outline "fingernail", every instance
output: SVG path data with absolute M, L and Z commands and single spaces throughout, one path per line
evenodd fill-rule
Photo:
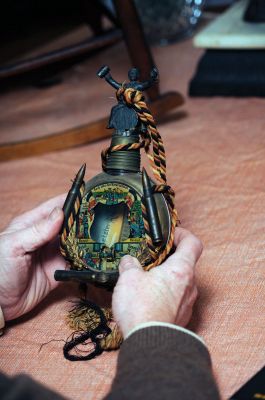
M 49 217 L 48 217 L 50 221 L 55 221 L 57 218 L 58 220 L 58 218 L 61 213 L 61 209 L 59 207 L 55 207 L 57 208 L 54 208 L 52 212 L 50 213 Z
M 121 259 L 120 264 L 120 269 L 123 271 L 133 268 L 138 267 L 139 269 L 139 263 L 137 259 L 129 255 L 126 255 Z
M 129 267 L 133 262 L 133 257 L 129 255 L 125 255 L 125 256 L 121 258 L 120 265 L 125 269 Z

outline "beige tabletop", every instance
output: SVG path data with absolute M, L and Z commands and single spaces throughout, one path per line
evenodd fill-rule
M 170 184 L 176 189 L 176 203 L 183 227 L 191 230 L 201 238 L 204 244 L 204 252 L 197 268 L 197 279 L 199 290 L 199 298 L 189 327 L 205 339 L 212 357 L 213 366 L 223 399 L 227 398 L 264 365 L 265 289 L 265 213 L 265 100 L 254 98 L 187 98 L 184 106 L 171 114 L 167 121 L 159 126 L 167 151 L 168 177 Z M 65 324 L 64 317 L 71 305 L 68 301 L 75 297 L 75 286 L 65 285 L 56 290 L 31 313 L 10 324 L 0 342 L 0 368 L 8 374 L 25 373 L 72 399 L 101 399 L 108 390 L 115 373 L 117 352 L 105 353 L 90 362 L 74 363 L 64 360 L 62 352 L 63 341 L 50 342 L 40 350 L 41 344 L 52 339 L 64 339 L 71 333 Z M 108 114 L 111 106 L 115 104 L 115 94 L 111 88 L 95 77 L 95 73 L 102 64 L 108 63 L 117 79 L 123 81 L 129 66 L 129 60 L 124 45 L 121 43 L 64 73 L 64 82 L 60 85 L 43 90 L 31 88 L 0 94 L 0 134 L 2 142 L 25 136 L 32 137 L 58 131 L 88 122 Z M 0 167 L 1 191 L 0 203 L 1 211 L 0 225 L 3 229 L 11 218 L 49 198 L 67 190 L 71 180 L 82 163 L 87 162 L 87 180 L 100 171 L 100 151 L 109 142 L 105 141 L 69 150 L 26 159 L 2 163 Z M 202 51 L 192 48 L 191 42 L 187 41 L 166 47 L 154 49 L 155 59 L 160 70 L 162 91 L 176 89 L 186 95 L 188 82 L 193 73 Z M 91 297 L 99 302 L 107 296 L 98 289 L 90 288 Z

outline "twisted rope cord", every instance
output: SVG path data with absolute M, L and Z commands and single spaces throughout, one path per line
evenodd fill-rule
M 76 198 L 68 218 L 65 222 L 64 220 L 63 228 L 60 237 L 60 250 L 62 255 L 66 258 L 70 257 L 69 256 L 66 243 L 69 234 L 79 210 L 85 190 L 85 182 L 83 181 Z
M 116 94 L 117 98 L 123 97 L 126 103 L 135 110 L 141 122 L 143 122 L 147 129 L 148 130 L 140 133 L 140 142 L 131 144 L 122 144 L 108 147 L 101 152 L 102 162 L 102 166 L 103 170 L 106 170 L 107 159 L 110 153 L 118 151 L 129 151 L 144 148 L 150 163 L 153 173 L 159 184 L 154 186 L 154 192 L 163 194 L 164 195 L 168 205 L 171 218 L 171 224 L 168 242 L 162 251 L 154 246 L 150 234 L 150 230 L 149 223 L 147 219 L 145 204 L 142 201 L 142 212 L 145 230 L 146 241 L 148 246 L 152 261 L 149 265 L 145 267 L 145 270 L 149 270 L 158 265 L 167 257 L 173 246 L 174 242 L 174 236 L 175 228 L 179 220 L 174 204 L 175 193 L 171 187 L 167 185 L 166 168 L 166 162 L 165 151 L 163 141 L 159 132 L 157 129 L 154 119 L 144 99 L 143 92 L 130 88 L 121 87 Z

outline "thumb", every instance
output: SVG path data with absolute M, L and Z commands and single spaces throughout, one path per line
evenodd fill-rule
M 143 270 L 137 258 L 133 257 L 129 255 L 125 255 L 121 260 L 119 266 L 119 270 L 120 274 L 121 274 L 128 270 L 133 269 Z
M 14 243 L 17 249 L 25 254 L 25 253 L 34 251 L 45 244 L 52 240 L 59 232 L 63 221 L 64 215 L 62 209 L 55 207 L 48 217 L 40 220 L 29 227 L 16 232 L 14 239 Z

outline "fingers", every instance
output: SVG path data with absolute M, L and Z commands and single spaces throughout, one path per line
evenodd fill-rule
M 48 200 L 35 208 L 29 211 L 24 213 L 17 217 L 13 219 L 6 230 L 7 232 L 10 230 L 17 230 L 22 229 L 28 227 L 44 218 L 48 217 L 52 210 L 56 207 L 62 208 L 66 197 L 66 193 L 64 193 Z
M 184 229 L 180 228 L 176 228 L 175 235 L 175 244 L 177 247 L 174 253 L 166 259 L 167 260 L 158 267 L 161 271 L 161 273 L 166 275 L 172 279 L 172 285 L 173 281 L 177 284 L 181 282 L 185 285 L 184 286 L 190 287 L 194 284 L 195 276 L 195 267 L 196 263 L 200 256 L 202 251 L 202 245 L 200 240 L 195 236 L 188 231 Z
M 174 254 L 167 259 L 162 265 L 152 269 L 148 272 L 144 271 L 139 263 L 135 258 L 128 256 L 123 257 L 120 263 L 120 276 L 114 290 L 113 299 L 113 307 L 114 317 L 118 323 L 125 337 L 129 331 L 140 323 L 150 321 L 154 321 L 175 322 L 185 326 L 188 322 L 192 313 L 192 307 L 197 295 L 194 276 L 194 266 L 201 252 L 202 248 L 200 241 L 193 235 L 184 229 L 178 228 L 176 231 L 175 242 L 177 249 Z
M 66 262 L 63 258 L 59 252 L 59 241 L 57 237 L 56 239 L 51 242 L 50 242 L 43 248 L 42 255 L 42 268 L 45 272 L 47 279 L 48 277 L 50 291 L 51 290 L 52 290 L 60 284 L 60 282 L 54 280 L 54 272 L 57 270 L 65 270 L 66 268 Z
M 123 257 L 122 258 L 119 265 L 119 270 L 120 274 L 121 274 L 126 271 L 131 269 L 135 269 L 142 270 L 142 268 L 138 260 L 135 258 L 129 255 L 127 255 Z
M 31 226 L 18 231 L 10 235 L 13 235 L 14 251 L 17 255 L 22 255 L 26 253 L 34 251 L 45 244 L 52 240 L 59 232 L 64 218 L 63 211 L 59 207 L 55 207 L 48 217 L 42 219 L 32 225 Z
M 178 257 L 176 258 L 186 260 L 190 264 L 194 266 L 198 260 L 201 255 L 203 248 L 202 243 L 199 238 L 194 235 L 188 231 L 182 228 L 177 227 L 175 231 L 175 237 L 174 242 L 176 246 L 176 250 L 173 256 Z

